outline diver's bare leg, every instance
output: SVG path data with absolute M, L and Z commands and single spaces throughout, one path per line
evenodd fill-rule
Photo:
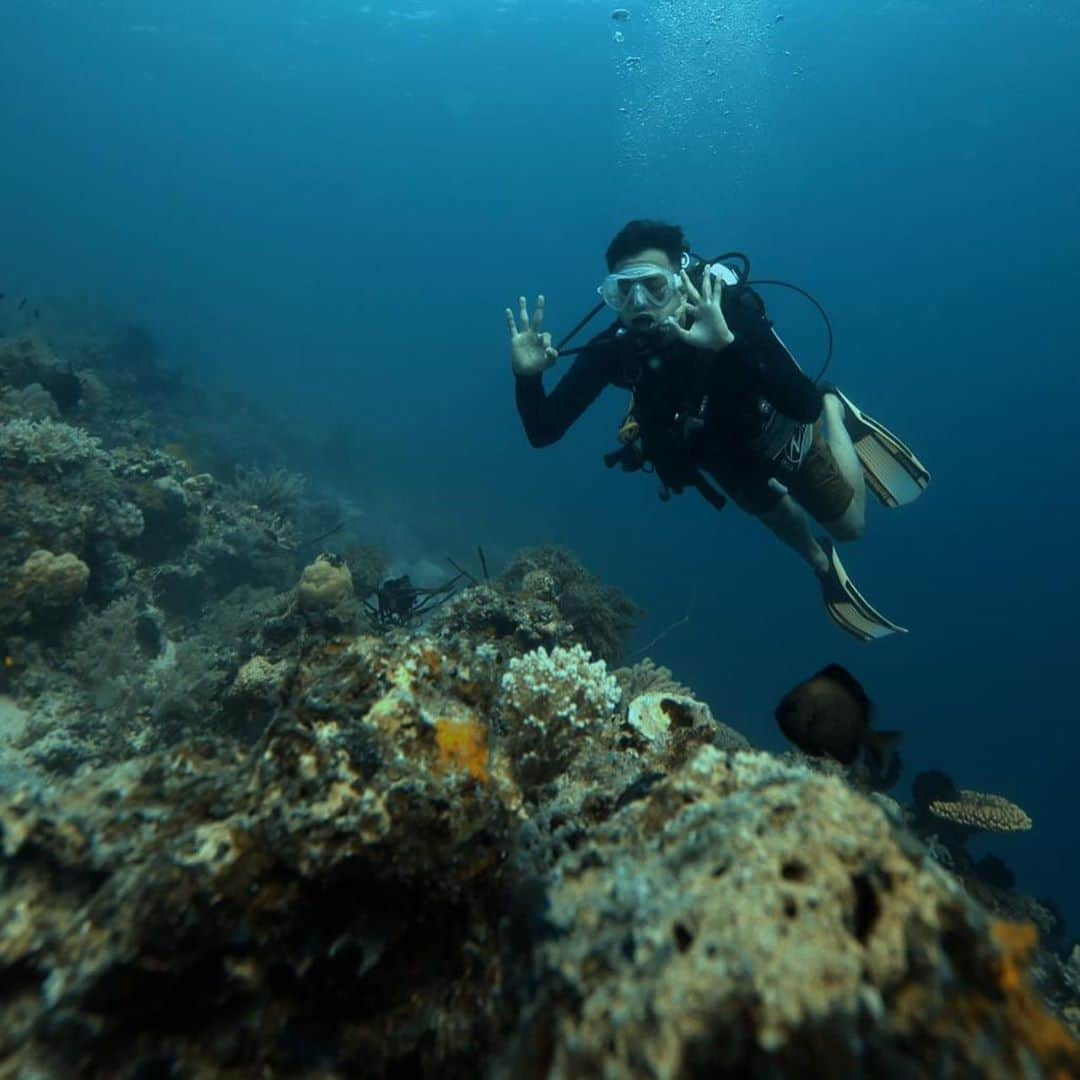
M 785 493 L 775 507 L 758 515 L 759 519 L 786 544 L 797 552 L 814 570 L 819 577 L 825 577 L 830 571 L 830 560 L 813 535 L 809 518 L 805 512 L 791 496 Z
M 854 495 L 843 515 L 831 522 L 822 523 L 833 539 L 841 541 L 857 540 L 864 534 L 866 525 L 866 484 L 862 467 L 844 423 L 844 406 L 835 394 L 825 393 L 823 407 L 823 435 L 842 474 L 854 490 Z

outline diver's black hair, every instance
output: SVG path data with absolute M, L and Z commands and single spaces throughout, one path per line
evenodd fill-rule
M 686 239 L 681 227 L 650 219 L 637 219 L 629 222 L 619 231 L 608 246 L 605 257 L 609 273 L 623 259 L 648 249 L 656 249 L 664 252 L 669 258 L 674 268 L 679 268 L 683 252 L 688 250 Z

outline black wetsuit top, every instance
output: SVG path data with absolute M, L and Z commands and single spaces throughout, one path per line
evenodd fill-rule
M 548 395 L 540 375 L 516 377 L 516 402 L 529 442 L 538 447 L 555 443 L 609 384 L 634 390 L 634 412 L 648 444 L 650 432 L 685 430 L 685 418 L 696 419 L 691 456 L 695 465 L 722 465 L 725 470 L 752 463 L 756 455 L 753 444 L 773 410 L 802 425 L 816 421 L 822 409 L 822 394 L 775 335 L 760 299 L 749 287 L 731 287 L 723 292 L 723 312 L 736 340 L 720 353 L 704 352 L 673 335 L 651 339 L 632 332 L 620 333 L 618 321 L 591 340 Z

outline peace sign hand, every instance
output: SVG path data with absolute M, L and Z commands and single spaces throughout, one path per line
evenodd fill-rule
M 711 273 L 711 266 L 706 266 L 700 291 L 691 281 L 684 269 L 681 275 L 687 298 L 683 307 L 693 318 L 693 325 L 686 329 L 676 321 L 672 324 L 675 331 L 683 340 L 699 348 L 711 351 L 721 351 L 734 342 L 734 335 L 728 326 L 721 307 L 723 281 Z
M 558 357 L 558 351 L 553 347 L 550 333 L 541 333 L 545 302 L 542 294 L 537 299 L 535 310 L 530 323 L 526 297 L 519 297 L 519 327 L 510 308 L 505 310 L 511 343 L 511 362 L 514 373 L 521 376 L 538 375 L 554 364 Z

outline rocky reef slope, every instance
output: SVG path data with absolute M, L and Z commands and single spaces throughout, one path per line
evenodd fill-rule
M 577 648 L 530 651 L 511 669 L 498 646 L 447 635 L 389 641 L 370 637 L 311 642 L 282 680 L 272 718 L 254 746 L 203 738 L 45 787 L 28 783 L 9 790 L 0 809 L 4 886 L 0 898 L 0 1058 L 11 1075 L 460 1075 L 549 1076 L 836 1075 L 1071 1076 L 1080 1068 L 1073 1038 L 1038 998 L 1028 968 L 1036 942 L 1032 927 L 995 919 L 928 855 L 886 804 L 860 794 L 842 780 L 737 747 L 738 738 L 685 698 L 653 694 L 656 716 L 635 728 L 621 709 L 617 682 Z M 548 747 L 559 769 L 536 769 L 532 755 Z
M 660 668 L 615 666 L 634 609 L 561 552 L 526 552 L 496 580 L 476 580 L 421 619 L 387 611 L 376 557 L 357 548 L 304 551 L 304 502 L 297 480 L 268 470 L 219 478 L 152 439 L 108 366 L 63 364 L 38 342 L 0 343 L 0 467 L 3 471 L 0 609 L 0 1077 L 690 1077 L 697 1076 L 1068 1077 L 1080 1074 L 1075 1025 L 1080 968 L 1040 946 L 1029 902 L 950 871 L 897 804 L 836 770 L 757 752 Z M 66 371 L 94 401 L 75 398 Z

